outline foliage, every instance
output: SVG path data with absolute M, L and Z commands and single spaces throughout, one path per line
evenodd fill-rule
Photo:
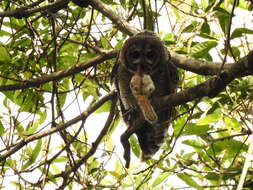
M 130 169 L 125 170 L 122 149 L 119 138 L 125 129 L 118 109 L 113 110 L 115 100 L 113 95 L 102 98 L 113 90 L 110 80 L 112 69 L 116 56 L 112 50 L 118 50 L 128 35 L 117 23 L 113 22 L 93 4 L 88 2 L 81 7 L 71 1 L 66 6 L 50 9 L 45 6 L 53 1 L 38 1 L 34 8 L 41 8 L 24 17 L 22 13 L 11 15 L 6 14 L 14 10 L 23 11 L 22 7 L 28 8 L 34 1 L 0 1 L 0 108 L 0 163 L 1 167 L 0 188 L 5 189 L 65 189 L 184 189 L 233 189 L 238 183 L 248 147 L 248 140 L 251 134 L 253 111 L 252 75 L 231 81 L 224 91 L 213 98 L 205 97 L 179 106 L 162 150 L 146 163 L 139 161 L 140 150 L 136 137 L 131 136 L 132 160 Z M 152 11 L 147 12 L 153 17 L 155 30 L 170 50 L 189 57 L 212 62 L 235 62 L 249 53 L 253 42 L 251 24 L 252 16 L 250 11 L 253 5 L 251 1 L 212 0 L 190 1 L 168 1 L 156 0 L 151 2 Z M 143 5 L 136 0 L 97 0 L 95 1 L 109 6 L 119 17 L 123 17 L 130 25 L 143 30 Z M 180 91 L 194 86 L 209 78 L 179 68 L 181 75 Z M 250 167 L 245 184 L 249 189 L 253 171 Z

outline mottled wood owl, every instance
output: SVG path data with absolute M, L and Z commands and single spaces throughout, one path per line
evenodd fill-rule
M 124 148 L 124 157 L 126 161 L 126 167 L 129 167 L 130 161 L 130 145 L 128 139 L 134 132 L 138 139 L 142 153 L 142 160 L 147 160 L 158 151 L 160 147 L 163 143 L 168 129 L 168 121 L 171 116 L 173 108 L 169 107 L 165 110 L 155 110 L 152 105 L 152 100 L 175 92 L 176 86 L 177 88 L 178 75 L 177 69 L 171 61 L 168 52 L 163 43 L 155 33 L 147 31 L 144 31 L 133 36 L 126 40 L 118 55 L 117 62 L 114 67 L 112 72 L 113 78 L 117 91 L 120 102 L 120 105 L 123 118 L 128 127 L 121 137 L 121 141 Z

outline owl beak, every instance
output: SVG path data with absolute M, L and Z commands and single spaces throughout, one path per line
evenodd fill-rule
M 136 74 L 140 76 L 142 76 L 142 69 L 141 64 L 138 64 L 137 67 Z
M 151 74 L 152 72 L 152 68 L 148 66 L 151 65 L 146 63 L 146 62 L 142 62 L 137 65 L 137 69 L 136 72 L 140 74 L 140 76 L 144 74 Z

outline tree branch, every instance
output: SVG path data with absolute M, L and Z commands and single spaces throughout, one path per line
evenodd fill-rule
M 14 10 L 7 11 L 1 12 L 0 13 L 0 17 L 14 17 L 20 19 L 24 17 L 24 18 L 28 17 L 37 12 L 44 11 L 46 10 L 50 12 L 56 12 L 61 9 L 67 7 L 69 0 L 58 0 L 52 3 L 49 3 L 49 4 L 42 7 L 34 8 L 35 6 L 39 5 L 42 1 L 40 0 L 39 1 L 25 7 L 21 7 Z
M 75 65 L 69 69 L 55 72 L 51 74 L 40 77 L 34 79 L 28 80 L 26 80 L 21 83 L 9 85 L 6 85 L 0 86 L 0 91 L 16 90 L 28 88 L 32 87 L 36 87 L 51 81 L 59 80 L 65 77 L 66 77 L 79 73 L 82 71 L 87 69 L 92 66 L 95 66 L 100 63 L 109 59 L 115 58 L 118 52 L 119 51 L 113 50 L 108 52 L 104 54 L 91 59 L 86 62 Z
M 90 149 L 73 167 L 66 171 L 62 173 L 62 177 L 64 178 L 63 182 L 60 188 L 58 189 L 63 189 L 70 181 L 72 179 L 69 179 L 70 173 L 75 173 L 88 159 L 90 157 L 95 153 L 98 147 L 98 146 L 103 138 L 107 133 L 109 129 L 114 118 L 115 110 L 117 101 L 116 97 L 113 97 L 112 99 L 112 103 L 109 115 L 103 128 L 96 139 L 92 144 L 92 145 Z
M 86 120 L 89 115 L 90 115 L 100 107 L 107 101 L 112 99 L 115 98 L 117 92 L 113 91 L 112 92 L 103 97 L 91 106 L 87 108 L 87 110 L 82 113 L 78 116 L 60 125 L 56 125 L 56 127 L 44 131 L 27 137 L 22 140 L 14 145 L 13 146 L 11 149 L 4 153 L 0 155 L 0 162 L 4 160 L 11 155 L 16 152 L 29 143 L 33 141 L 52 134 L 60 131 L 65 129 L 70 126 L 82 120 Z
M 105 16 L 111 20 L 115 25 L 117 25 L 122 32 L 127 34 L 131 36 L 136 34 L 140 31 L 138 29 L 130 25 L 125 19 L 120 16 L 115 12 L 108 6 L 99 0 L 92 0 L 91 2 L 90 0 L 90 5 L 95 9 L 100 12 Z
M 154 107 L 159 110 L 165 109 L 167 107 L 180 105 L 188 102 L 198 98 L 203 98 L 201 97 L 207 96 L 211 98 L 216 96 L 219 93 L 224 90 L 227 85 L 236 78 L 242 76 L 244 73 L 253 74 L 253 51 L 246 56 L 237 62 L 226 67 L 219 77 L 213 77 L 202 83 L 194 87 L 184 90 L 180 91 L 180 92 L 168 95 L 158 99 L 154 100 Z
M 185 56 L 181 55 L 171 51 L 169 51 L 171 56 L 172 62 L 178 67 L 188 71 L 202 75 L 216 75 L 219 71 L 222 65 L 222 63 L 214 62 L 210 62 L 202 60 L 192 59 L 194 58 L 189 58 Z M 226 67 L 229 67 L 230 64 L 225 64 L 224 70 Z
M 236 63 L 227 63 L 223 65 L 223 63 L 217 62 L 210 62 L 202 60 L 192 59 L 194 58 L 188 58 L 185 56 L 183 56 L 174 52 L 170 51 L 171 59 L 174 64 L 178 67 L 191 72 L 202 75 L 217 75 L 220 71 L 221 73 L 226 72 L 230 72 L 230 69 L 234 67 L 234 64 L 238 64 Z M 245 71 L 242 71 L 240 76 L 237 77 L 243 76 L 246 76 L 252 74 L 252 71 L 248 70 L 243 70 Z M 252 53 L 249 53 L 246 57 L 250 55 Z M 242 58 L 242 59 L 237 62 L 239 62 L 245 58 Z M 221 71 L 219 70 L 222 69 Z

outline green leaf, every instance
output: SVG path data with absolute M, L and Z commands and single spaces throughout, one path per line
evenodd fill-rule
M 236 28 L 232 33 L 230 38 L 231 40 L 235 38 L 242 37 L 244 33 L 245 34 L 253 34 L 253 30 L 246 28 Z
M 117 3 L 116 3 L 112 0 L 103 0 L 101 1 L 108 5 L 117 5 Z
M 215 41 L 211 40 L 211 41 L 202 42 L 198 43 L 191 48 L 191 56 L 198 58 L 202 58 L 207 55 L 209 51 L 213 48 L 217 46 L 218 43 Z
M 201 29 L 201 33 L 204 33 L 209 34 L 211 32 L 209 24 L 205 21 L 202 25 Z
M 43 139 L 39 139 L 31 155 L 30 159 L 34 162 L 35 162 L 41 150 L 42 140 Z
M 64 105 L 68 94 L 66 93 L 62 93 L 58 95 L 58 103 L 60 106 L 61 109 Z M 61 89 L 61 91 L 67 91 L 68 89 L 69 80 L 64 80 L 65 82 L 61 85 L 59 89 Z M 58 105 L 57 107 L 57 111 L 59 109 Z M 65 87 L 63 87 L 64 84 Z
M 214 142 L 211 147 L 207 150 L 208 154 L 217 156 L 219 154 L 223 154 L 225 151 L 224 159 L 233 159 L 234 156 L 240 151 L 247 151 L 247 146 L 240 141 L 239 141 L 232 139 L 224 139 L 226 140 Z
M 172 175 L 168 172 L 164 173 L 163 173 L 157 177 L 154 181 L 152 185 L 152 187 L 155 187 L 162 183 L 162 182 L 168 178 L 168 176 Z
M 11 22 L 11 25 L 9 25 L 13 28 L 17 30 L 20 30 L 20 27 L 23 27 L 25 24 L 25 19 L 17 19 L 13 17 L 10 18 Z
M 1 38 L 3 36 L 10 36 L 12 34 L 8 32 L 2 29 L 1 28 L 0 34 Z
M 68 157 L 66 156 L 59 156 L 61 157 L 57 157 L 54 161 L 55 162 L 67 162 L 68 161 Z
M 199 36 L 203 38 L 205 38 L 209 40 L 219 41 L 218 40 L 218 39 L 211 31 L 211 34 L 204 33 L 200 33 Z
M 117 179 L 120 179 L 121 178 L 121 174 L 115 171 L 109 171 L 109 173 Z
M 163 38 L 163 40 L 166 46 L 167 45 L 175 44 L 175 40 L 176 38 L 174 34 L 172 33 L 167 33 L 169 34 L 165 34 Z
M 122 8 L 126 8 L 126 0 L 120 0 L 120 5 L 124 7 Z
M 103 48 L 106 49 L 110 49 L 111 48 L 111 44 L 109 42 L 105 37 L 101 37 L 101 43 Z
M 41 124 L 45 121 L 47 114 L 47 112 L 45 111 L 43 112 L 39 112 L 40 118 L 34 122 L 31 126 L 29 124 L 27 127 L 26 131 L 23 133 L 26 135 L 30 135 L 34 133 Z
M 228 54 L 230 57 L 235 57 L 236 59 L 240 59 L 240 51 L 238 47 L 234 46 L 231 47 L 231 52 L 229 49 Z M 222 48 L 221 53 L 224 55 L 226 53 L 224 48 L 223 50 Z
M 231 49 L 232 49 L 232 53 L 230 52 L 230 50 L 228 55 L 232 57 L 232 54 L 233 52 L 233 54 L 235 57 L 235 58 L 239 59 L 240 57 L 240 51 L 238 47 L 236 46 L 232 46 Z
M 191 176 L 185 173 L 178 173 L 177 176 L 188 185 L 195 188 L 199 190 L 200 190 L 204 189 L 194 181 Z
M 122 39 L 120 40 L 119 40 L 115 46 L 115 49 L 120 49 L 122 47 L 123 43 L 125 40 L 126 39 Z
M 182 134 L 183 135 L 202 135 L 206 133 L 213 128 L 209 125 L 199 125 L 192 123 L 188 123 L 190 124 L 187 124 Z
M 10 166 L 8 167 L 15 168 L 16 167 L 17 161 L 15 159 L 11 159 L 10 156 L 6 161 L 5 166 Z
M 52 170 L 45 170 L 44 167 L 39 167 L 38 169 L 43 173 L 47 175 L 50 180 L 50 182 L 53 182 L 56 186 L 57 184 L 57 180 L 61 179 L 59 178 L 55 178 L 55 174 L 54 176 L 52 172 L 50 171 Z
M 177 136 L 181 131 L 185 124 L 186 121 L 187 123 L 187 117 L 181 117 L 179 118 L 175 121 L 173 123 L 173 127 L 175 136 Z
M 214 9 L 216 12 L 215 11 L 215 16 L 218 17 L 219 23 L 222 29 L 222 30 L 224 33 L 225 34 L 227 33 L 227 29 L 229 24 L 230 14 L 229 12 L 224 9 L 219 7 L 215 7 Z
M 19 111 L 22 112 L 33 112 L 37 111 L 44 99 L 44 98 L 40 92 L 33 91 L 32 89 L 28 89 L 24 90 L 18 90 L 13 92 L 7 91 L 3 92 L 7 98 L 14 102 L 16 104 L 20 106 Z
M 226 128 L 240 132 L 241 130 L 241 125 L 239 121 L 234 118 L 225 117 L 224 120 L 226 127 Z
M 97 84 L 94 83 L 90 80 L 85 80 L 85 81 L 82 86 L 83 94 L 83 99 L 86 100 L 86 98 L 90 96 L 91 95 L 95 100 L 98 99 L 97 89 L 99 88 Z
M 11 57 L 6 47 L 2 44 L 0 44 L 0 65 L 5 64 L 5 65 L 10 63 L 11 61 Z
M 212 8 L 216 1 L 217 0 L 209 0 L 208 2 L 208 6 L 206 7 L 205 12 L 207 12 Z
M 29 157 L 28 161 L 22 166 L 23 171 L 25 169 L 26 169 L 35 162 L 41 150 L 42 140 L 43 139 L 39 139 L 37 143 L 30 156 Z
M 130 138 L 130 143 L 132 150 L 135 155 L 135 156 L 139 158 L 140 156 L 140 148 L 138 144 L 137 139 L 133 134 Z
M 205 178 L 209 180 L 218 181 L 220 181 L 222 178 L 223 177 L 219 174 L 214 173 L 210 173 L 206 175 Z
M 216 109 L 213 113 L 209 114 L 202 118 L 197 121 L 196 125 L 200 125 L 198 126 L 205 125 L 210 125 L 208 124 L 213 123 L 219 121 L 221 118 L 221 111 L 220 109 Z
M 206 145 L 202 142 L 199 140 L 191 139 L 187 139 L 189 140 L 185 140 L 181 143 L 194 147 L 195 148 L 203 149 L 206 148 Z
M 192 21 L 192 23 L 190 25 L 186 26 L 182 32 L 183 33 L 190 33 L 194 31 L 194 29 L 195 31 L 197 27 L 200 26 L 201 23 L 196 21 Z
M 52 167 L 54 172 L 57 173 L 61 173 L 61 170 L 56 166 L 58 165 L 53 164 L 49 165 Z
M 5 129 L 1 121 L 0 122 L 0 135 L 2 135 L 5 131 Z
M 108 101 L 106 102 L 95 111 L 95 113 L 96 113 L 99 114 L 97 113 L 109 112 L 111 105 L 111 101 Z
M 14 181 L 10 181 L 9 184 L 16 187 L 15 189 L 25 189 L 23 185 L 21 184 L 19 183 L 21 182 Z

